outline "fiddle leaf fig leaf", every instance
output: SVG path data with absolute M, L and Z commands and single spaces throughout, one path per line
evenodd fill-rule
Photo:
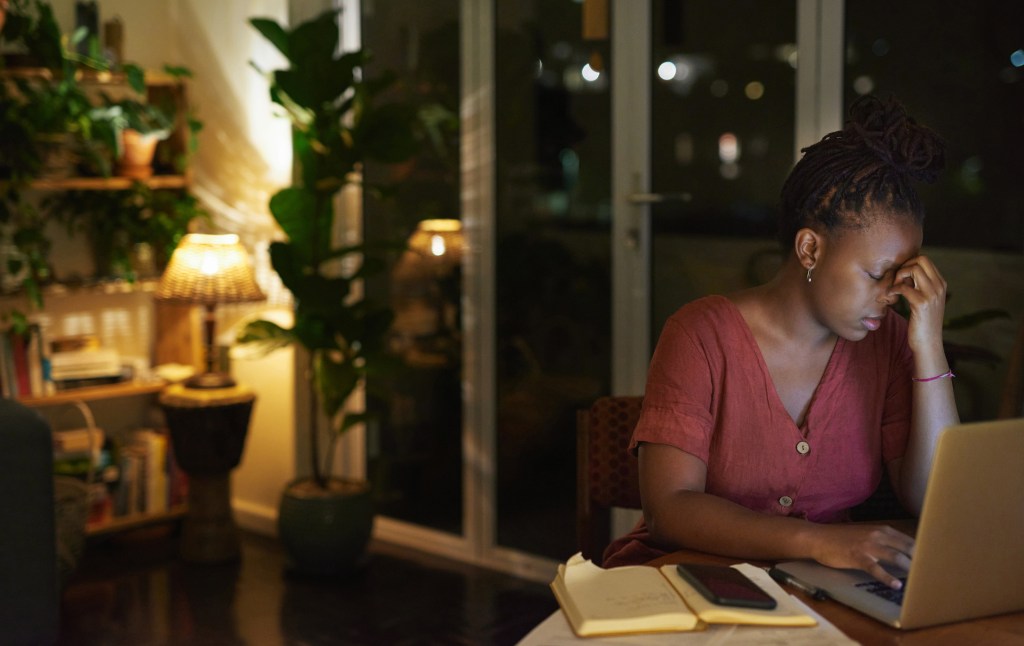
M 326 61 L 332 60 L 338 48 L 339 26 L 337 20 L 338 10 L 324 12 L 315 18 L 300 24 L 294 28 L 288 36 L 288 58 L 294 68 L 301 68 L 321 66 Z
M 360 374 L 351 361 L 338 360 L 332 357 L 330 352 L 322 351 L 316 353 L 314 361 L 314 376 L 321 399 L 323 411 L 328 418 L 333 418 L 341 408 L 359 383 Z
M 280 53 L 286 58 L 290 59 L 288 35 L 280 24 L 273 20 L 268 18 L 254 18 L 250 20 L 250 24 L 273 45 L 277 48 Z
M 248 323 L 238 336 L 237 342 L 247 344 L 254 344 L 265 354 L 279 348 L 288 346 L 296 340 L 292 332 L 270 321 L 262 320 L 256 320 Z
M 330 221 L 330 213 L 319 214 L 316 196 L 313 192 L 302 187 L 293 186 L 277 192 L 270 200 L 270 211 L 290 241 L 302 253 L 306 253 L 302 257 L 307 261 L 312 261 L 315 257 L 323 255 L 322 249 L 326 249 L 329 243 Z

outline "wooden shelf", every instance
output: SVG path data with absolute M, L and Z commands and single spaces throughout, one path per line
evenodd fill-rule
M 108 521 L 86 525 L 86 536 L 98 536 L 144 527 L 149 525 L 173 521 L 183 518 L 187 512 L 187 508 L 184 504 L 170 508 L 167 512 L 133 514 L 125 516 L 115 517 Z
M 128 83 L 126 75 L 122 72 L 100 71 L 82 68 L 75 71 L 75 79 L 81 84 L 108 85 L 124 85 Z M 53 81 L 56 77 L 51 69 L 41 67 L 31 67 L 9 66 L 0 71 L 0 78 Z M 148 86 L 177 86 L 182 84 L 183 80 L 162 71 L 144 70 L 144 83 Z
M 61 283 L 58 282 L 44 285 L 42 291 L 44 299 L 58 298 L 65 295 L 84 294 L 108 295 L 115 294 L 150 293 L 155 292 L 159 284 L 159 278 L 145 278 L 134 281 L 129 281 L 122 279 L 93 280 Z M 19 289 L 0 293 L 0 299 L 27 299 L 27 295 L 24 291 Z
M 34 189 L 45 190 L 95 190 L 99 191 L 124 190 L 131 188 L 134 183 L 140 182 L 153 189 L 173 189 L 184 188 L 189 185 L 188 177 L 184 175 L 155 175 L 146 179 L 136 179 L 125 177 L 75 177 L 56 179 L 37 179 L 30 182 L 29 186 Z
M 143 382 L 129 382 L 98 386 L 93 386 L 74 389 L 59 392 L 53 395 L 38 397 L 23 397 L 18 400 L 23 404 L 30 407 L 43 407 L 80 401 L 84 402 L 158 393 L 168 385 L 162 380 Z

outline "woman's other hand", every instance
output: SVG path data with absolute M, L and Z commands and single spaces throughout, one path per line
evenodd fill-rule
M 892 588 L 899 589 L 902 583 L 882 566 L 891 565 L 906 571 L 909 570 L 914 548 L 914 539 L 888 526 L 861 524 L 829 524 L 815 526 L 816 546 L 812 553 L 814 559 L 824 565 L 837 568 L 860 569 Z
M 942 350 L 942 335 L 947 288 L 947 283 L 935 265 L 928 257 L 922 255 L 910 259 L 898 268 L 894 275 L 893 284 L 889 290 L 889 296 L 903 296 L 907 302 L 910 310 L 908 336 L 908 343 L 915 354 Z

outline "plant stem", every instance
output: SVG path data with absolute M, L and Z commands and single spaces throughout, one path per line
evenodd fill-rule
M 314 360 L 313 353 L 310 352 L 308 363 L 308 369 L 306 383 L 312 386 L 309 390 L 310 394 L 310 417 L 311 439 L 311 457 L 313 477 L 318 487 L 325 490 L 327 486 L 325 475 L 321 472 L 318 458 L 319 452 L 318 448 L 319 442 L 319 405 L 316 386 L 313 386 L 314 372 Z

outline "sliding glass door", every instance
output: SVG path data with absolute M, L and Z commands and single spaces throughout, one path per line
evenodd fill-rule
M 575 551 L 575 413 L 601 395 L 641 393 L 650 350 L 665 316 L 684 302 L 710 292 L 733 289 L 762 267 L 761 248 L 772 246 L 773 204 L 796 145 L 797 0 L 767 3 L 756 0 L 552 1 L 362 3 L 364 44 L 390 66 L 412 73 L 419 88 L 458 89 L 459 145 L 454 152 L 461 174 L 442 174 L 417 186 L 419 198 L 389 218 L 413 224 L 422 217 L 460 217 L 466 234 L 458 334 L 462 344 L 455 375 L 462 389 L 445 388 L 445 379 L 429 375 L 389 396 L 400 402 L 412 392 L 420 404 L 386 408 L 393 421 L 367 436 L 371 478 L 378 469 L 388 486 L 378 530 L 388 538 L 519 571 L 542 572 Z M 461 424 L 461 442 L 451 441 L 455 424 Z M 377 288 L 395 295 L 395 281 Z M 462 201 L 456 214 L 450 204 L 452 195 Z
M 762 248 L 773 251 L 774 207 L 780 186 L 793 160 L 797 58 L 795 1 L 766 3 L 753 0 L 664 0 L 643 5 L 627 0 L 611 3 L 609 15 L 595 18 L 579 3 L 498 1 L 495 44 L 497 421 L 496 488 L 498 545 L 560 560 L 575 551 L 575 412 L 603 394 L 640 393 L 652 343 L 666 315 L 689 299 L 737 288 L 761 267 Z

